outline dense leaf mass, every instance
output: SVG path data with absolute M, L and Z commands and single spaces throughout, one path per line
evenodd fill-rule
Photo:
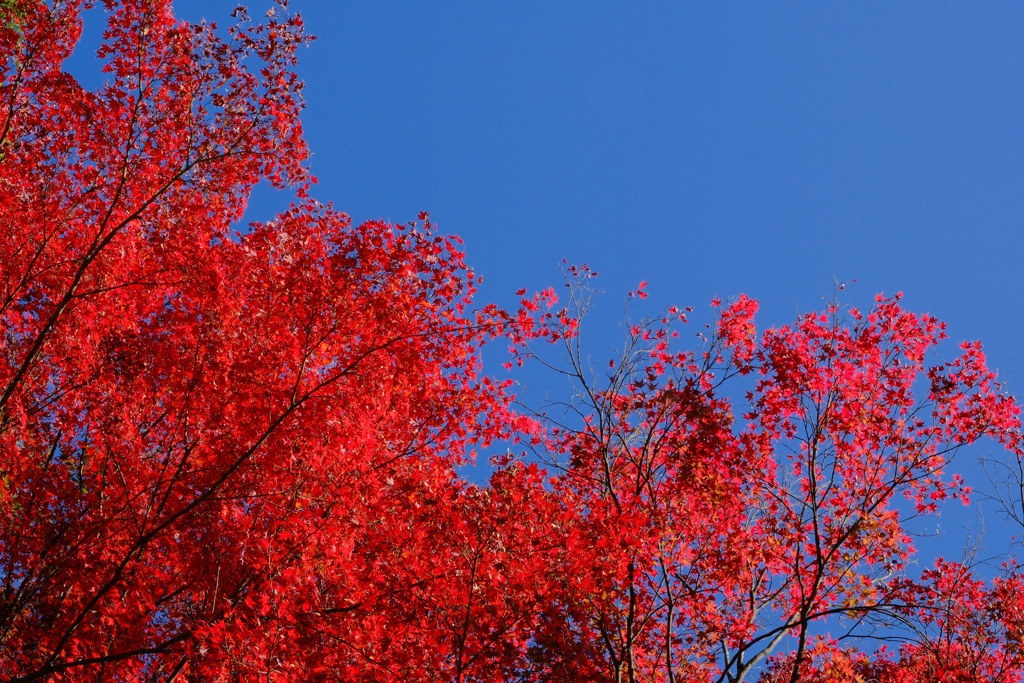
M 0 438 L 0 677 L 5 681 L 824 681 L 1018 681 L 1023 679 L 1024 579 L 1011 561 L 988 583 L 963 564 L 944 562 L 918 576 L 908 568 L 914 549 L 906 523 L 970 492 L 962 480 L 943 473 L 956 449 L 986 437 L 1002 443 L 1014 467 L 1021 453 L 1019 407 L 1003 392 L 976 343 L 942 366 L 926 367 L 926 353 L 944 338 L 943 324 L 881 296 L 869 312 L 833 306 L 776 330 L 758 331 L 752 298 L 721 304 L 698 349 L 679 349 L 684 310 L 630 324 L 623 349 L 604 374 L 593 372 L 579 342 L 579 322 L 591 304 L 590 270 L 569 267 L 564 304 L 549 290 L 524 299 L 517 312 L 471 304 L 477 277 L 465 265 L 456 238 L 439 235 L 426 216 L 404 226 L 372 221 L 354 228 L 346 216 L 313 200 L 300 121 L 301 85 L 293 72 L 296 50 L 307 42 L 301 21 L 281 2 L 256 23 L 240 8 L 230 29 L 177 22 L 168 0 L 107 0 L 102 58 L 107 85 L 88 92 L 60 67 L 76 45 L 88 0 L 0 0 Z M 495 338 L 509 341 L 514 365 L 536 358 L 569 378 L 572 391 L 547 413 L 513 409 L 510 385 L 480 373 L 480 346 Z M 270 222 L 238 228 L 251 190 L 260 181 L 293 191 L 293 207 Z M 455 467 L 499 441 L 525 452 L 498 457 L 488 485 L 467 484 Z M 871 635 L 897 642 L 875 649 Z

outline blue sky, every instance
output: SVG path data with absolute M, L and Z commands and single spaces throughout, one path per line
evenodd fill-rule
M 983 339 L 995 365 L 1008 372 L 1024 367 L 1021 258 L 1024 203 L 1024 4 L 931 2 L 820 4 L 811 3 L 559 2 L 429 2 L 293 0 L 317 41 L 301 55 L 308 107 L 304 116 L 320 197 L 355 217 L 407 221 L 426 209 L 444 230 L 464 237 L 470 261 L 485 277 L 484 298 L 508 303 L 515 288 L 556 284 L 560 259 L 593 265 L 614 296 L 648 279 L 653 300 L 693 305 L 743 292 L 762 301 L 766 323 L 788 322 L 797 308 L 815 308 L 836 279 L 859 281 L 852 298 L 902 290 L 913 309 L 930 311 L 949 322 L 954 337 Z M 235 0 L 176 1 L 178 16 L 226 21 Z M 286 201 L 261 192 L 250 215 L 263 218 Z M 87 17 L 87 34 L 98 34 L 102 17 L 97 10 Z M 84 61 L 71 71 L 89 71 Z
M 320 197 L 359 220 L 377 217 L 404 223 L 426 209 L 445 231 L 465 238 L 469 261 L 486 278 L 480 299 L 513 306 L 515 289 L 559 285 L 561 260 L 592 265 L 610 294 L 591 327 L 614 330 L 621 294 L 647 279 L 652 303 L 703 306 L 711 297 L 747 294 L 762 301 L 762 324 L 781 325 L 831 295 L 834 279 L 859 282 L 846 291 L 852 303 L 865 304 L 878 292 L 904 291 L 908 307 L 946 320 L 953 340 L 980 339 L 1015 393 L 1024 394 L 1024 297 L 1020 264 L 1024 249 L 1024 3 L 866 2 L 853 3 L 621 2 L 293 0 L 317 40 L 301 57 L 308 106 L 304 117 Z M 226 21 L 235 1 L 175 2 L 178 17 Z M 287 200 L 263 190 L 252 203 L 251 218 L 267 218 Z M 98 77 L 86 48 L 68 67 L 88 84 Z M 96 9 L 86 19 L 87 41 L 95 42 L 103 19 Z M 598 333 L 596 354 L 613 340 Z
M 833 278 L 859 281 L 850 297 L 867 301 L 877 292 L 905 291 L 909 307 L 946 319 L 955 338 L 983 339 L 995 365 L 1008 373 L 1024 367 L 1024 295 L 1019 264 L 1024 251 L 1024 4 L 1004 2 L 802 3 L 570 2 L 426 2 L 294 0 L 318 40 L 301 58 L 308 105 L 304 118 L 321 196 L 355 217 L 407 221 L 426 209 L 444 230 L 464 237 L 470 262 L 485 276 L 484 298 L 508 303 L 514 289 L 558 284 L 560 259 L 591 264 L 614 299 L 642 279 L 651 281 L 652 300 L 699 306 L 715 295 L 747 294 L 761 300 L 769 325 L 790 321 L 796 309 L 814 309 L 832 290 Z M 224 18 L 234 2 L 177 2 L 179 16 Z M 275 198 L 263 197 L 254 214 L 274 206 Z M 1009 381 L 1024 390 L 1024 377 Z

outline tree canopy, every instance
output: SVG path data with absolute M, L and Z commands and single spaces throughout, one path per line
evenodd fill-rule
M 240 8 L 228 29 L 176 21 L 169 0 L 110 0 L 101 56 L 109 81 L 93 93 L 60 68 L 78 42 L 86 0 L 2 0 L 0 24 L 0 355 L 0 677 L 5 681 L 881 681 L 1021 681 L 1024 585 L 1011 558 L 992 581 L 953 561 L 916 573 L 907 521 L 971 494 L 966 482 L 944 472 L 957 448 L 993 438 L 1016 468 L 1022 451 L 1018 404 L 1003 391 L 977 343 L 965 343 L 950 361 L 929 366 L 926 354 L 946 337 L 942 323 L 883 296 L 864 311 L 833 305 L 778 329 L 758 330 L 753 298 L 712 303 L 715 321 L 692 350 L 678 340 L 689 311 L 675 309 L 629 324 L 622 353 L 595 373 L 580 343 L 579 323 L 592 303 L 591 270 L 568 266 L 565 296 L 524 292 L 517 311 L 473 303 L 478 277 L 464 262 L 457 237 L 440 234 L 425 214 L 405 225 L 352 221 L 312 198 L 295 51 L 307 42 L 301 20 L 281 2 L 256 23 Z M 571 381 L 559 409 L 532 413 L 513 404 L 512 383 L 482 373 L 481 347 L 495 339 L 511 345 L 512 365 L 539 361 Z M 248 196 L 260 181 L 294 192 L 293 206 L 270 222 L 240 226 Z M 457 466 L 499 444 L 512 446 L 485 485 L 459 478 Z

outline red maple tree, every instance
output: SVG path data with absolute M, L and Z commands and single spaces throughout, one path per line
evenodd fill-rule
M 86 0 L 1 0 L 0 5 L 0 221 L 0 626 L 0 677 L 5 681 L 627 681 L 742 680 L 1017 681 L 1024 616 L 1015 566 L 991 584 L 950 563 L 911 577 L 906 520 L 968 490 L 942 471 L 956 448 L 988 436 L 1021 453 L 1019 407 L 1002 392 L 976 344 L 947 364 L 927 369 L 924 354 L 944 337 L 942 324 L 881 297 L 870 312 L 829 310 L 762 333 L 753 324 L 756 302 L 743 297 L 723 307 L 700 350 L 678 350 L 679 311 L 631 326 L 624 352 L 601 379 L 590 372 L 579 342 L 579 322 L 589 305 L 588 270 L 571 269 L 568 307 L 557 309 L 551 290 L 524 299 L 518 312 L 471 304 L 476 280 L 455 239 L 438 234 L 426 216 L 406 225 L 360 224 L 310 198 L 294 53 L 308 38 L 282 1 L 257 24 L 240 9 L 228 30 L 176 21 L 169 0 L 107 0 L 108 24 L 101 52 L 108 84 L 90 93 L 60 68 L 79 38 Z M 481 374 L 480 347 L 495 337 L 509 339 L 518 362 L 535 355 L 533 345 L 562 344 L 575 393 L 566 400 L 572 414 L 522 416 L 513 411 L 508 383 Z M 540 459 L 501 458 L 487 486 L 467 484 L 455 467 L 498 440 L 526 443 Z M 252 188 L 263 180 L 295 192 L 293 207 L 273 220 L 236 231 Z M 864 653 L 825 631 L 873 626 L 905 634 L 898 648 Z M 737 385 L 750 391 L 741 410 L 727 392 Z
M 593 299 L 587 269 L 569 269 L 570 307 L 557 327 L 563 346 L 559 368 L 575 385 L 563 424 L 547 415 L 553 434 L 538 453 L 553 468 L 552 486 L 572 509 L 571 570 L 557 591 L 538 636 L 535 654 L 563 680 L 745 680 L 773 659 L 762 681 L 855 681 L 837 662 L 858 661 L 864 680 L 946 680 L 913 673 L 935 670 L 937 660 L 974 677 L 948 680 L 1017 680 L 1024 662 L 1015 641 L 1024 617 L 1015 594 L 1021 579 L 1014 566 L 992 587 L 971 578 L 967 568 L 946 564 L 911 581 L 906 568 L 915 551 L 905 524 L 914 517 L 934 512 L 942 500 L 968 497 L 962 479 L 942 473 L 957 448 L 989 436 L 1020 455 L 1019 407 L 1002 392 L 977 343 L 964 343 L 960 357 L 929 369 L 924 355 L 946 336 L 942 322 L 903 310 L 897 298 L 879 297 L 870 312 L 830 305 L 826 311 L 804 315 L 793 325 L 759 333 L 752 322 L 758 303 L 743 296 L 721 310 L 698 351 L 677 350 L 678 327 L 687 313 L 674 309 L 630 327 L 622 352 L 602 379 L 589 368 L 574 331 Z M 858 636 L 904 637 L 907 644 L 894 662 L 884 649 L 872 658 L 824 634 L 838 628 L 843 641 Z M 743 385 L 745 412 L 737 410 L 725 389 Z

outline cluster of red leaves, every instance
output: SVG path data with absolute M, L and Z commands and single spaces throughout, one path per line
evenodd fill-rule
M 454 239 L 438 235 L 425 215 L 411 225 L 350 224 L 347 217 L 309 199 L 294 51 L 306 42 L 301 21 L 280 4 L 256 25 L 240 9 L 228 31 L 177 22 L 167 0 L 107 0 L 108 26 L 101 51 L 109 84 L 87 93 L 60 67 L 77 42 L 85 0 L 0 0 L 0 301 L 0 676 L 6 681 L 416 681 L 740 681 L 765 668 L 763 680 L 1017 680 L 1024 615 L 1015 571 L 990 586 L 947 564 L 912 582 L 904 569 L 913 550 L 904 521 L 969 491 L 942 471 L 956 448 L 989 436 L 1020 452 L 1019 408 L 1003 393 L 975 344 L 945 366 L 925 368 L 925 353 L 944 337 L 941 324 L 882 298 L 869 313 L 833 309 L 763 333 L 753 326 L 757 302 L 744 297 L 722 308 L 700 351 L 677 350 L 681 310 L 630 327 L 623 352 L 601 381 L 591 375 L 579 342 L 579 322 L 590 302 L 587 268 L 569 268 L 569 305 L 559 310 L 553 289 L 525 298 L 516 312 L 470 306 L 476 282 Z M 575 417 L 523 416 L 511 411 L 508 384 L 480 375 L 480 345 L 496 337 L 510 340 L 515 364 L 534 355 L 531 344 L 562 344 L 577 391 L 567 402 Z M 842 617 L 855 627 L 891 621 L 911 625 L 917 635 L 897 651 L 863 655 L 814 634 Z M 548 470 L 505 456 L 487 486 L 471 486 L 455 474 L 471 450 L 518 439 L 550 463 Z M 294 190 L 296 204 L 276 220 L 235 233 L 251 189 L 261 180 Z M 735 409 L 725 384 L 747 388 L 747 413 Z
M 509 471 L 486 492 L 467 487 L 453 473 L 469 445 L 507 436 L 521 420 L 508 412 L 502 386 L 478 375 L 479 345 L 496 333 L 533 335 L 528 326 L 493 307 L 466 313 L 475 282 L 453 241 L 423 227 L 368 223 L 353 230 L 344 216 L 308 200 L 293 53 L 305 41 L 300 20 L 278 9 L 260 26 L 241 21 L 223 37 L 212 27 L 177 23 L 167 1 L 111 2 L 102 54 L 110 82 L 98 93 L 87 92 L 59 68 L 77 39 L 84 2 L 17 1 L 3 4 L 3 120 L 0 174 L 0 350 L 0 586 L 0 675 L 5 680 L 238 680 L 262 673 L 297 681 L 326 670 L 332 678 L 378 680 L 407 671 L 444 671 L 457 650 L 456 669 L 479 659 L 500 639 L 521 639 L 522 613 L 534 611 L 536 579 L 519 556 L 537 540 L 528 534 L 551 514 L 524 501 L 536 473 Z M 297 205 L 275 221 L 232 235 L 251 188 L 261 180 L 297 188 Z M 502 601 L 476 602 L 475 573 L 501 575 Z M 471 559 L 487 550 L 487 567 Z
M 943 633 L 945 660 L 977 652 L 972 671 L 1001 672 L 991 680 L 1008 680 L 1024 664 L 1014 642 L 1022 614 L 1013 601 L 1016 573 L 991 588 L 965 580 L 945 565 L 911 583 L 904 569 L 914 550 L 904 524 L 914 516 L 933 512 L 940 501 L 969 494 L 961 479 L 942 475 L 950 457 L 959 447 L 989 436 L 1020 454 L 1019 408 L 987 369 L 978 344 L 964 344 L 957 360 L 926 369 L 925 354 L 945 337 L 941 322 L 903 311 L 898 300 L 879 297 L 871 312 L 830 310 L 801 317 L 795 325 L 758 333 L 752 322 L 757 303 L 742 296 L 721 310 L 702 352 L 675 351 L 673 323 L 686 317 L 673 309 L 663 318 L 632 326 L 621 356 L 602 382 L 588 375 L 571 329 L 563 329 L 565 373 L 576 381 L 577 395 L 569 407 L 582 417 L 582 425 L 555 425 L 544 457 L 554 466 L 553 487 L 575 509 L 570 541 L 576 566 L 559 591 L 538 642 L 546 661 L 565 680 L 744 680 L 782 645 L 792 646 L 790 656 L 776 660 L 763 680 L 810 680 L 847 654 L 813 634 L 837 626 L 855 636 L 867 627 L 909 627 L 915 636 L 896 661 L 881 653 L 871 664 L 878 680 L 915 680 L 913 671 L 928 669 L 934 641 L 916 636 L 936 624 Z M 590 299 L 582 277 L 570 273 L 570 308 L 585 309 Z M 737 383 L 750 387 L 741 420 L 723 391 Z M 959 616 L 942 615 L 951 604 Z
M 918 582 L 905 582 L 900 596 L 904 603 L 897 612 L 902 619 L 915 627 L 917 637 L 893 652 L 884 646 L 870 656 L 853 648 L 843 648 L 834 639 L 816 638 L 798 680 L 814 683 L 986 683 L 991 682 L 1016 683 L 1024 679 L 1024 655 L 1021 651 L 1021 638 L 1024 633 L 1024 581 L 1016 567 L 1006 567 L 1007 575 L 988 584 L 975 578 L 965 566 L 940 560 L 934 569 L 925 571 Z M 763 683 L 780 683 L 793 680 L 795 657 L 791 654 L 776 658 L 759 680 Z

